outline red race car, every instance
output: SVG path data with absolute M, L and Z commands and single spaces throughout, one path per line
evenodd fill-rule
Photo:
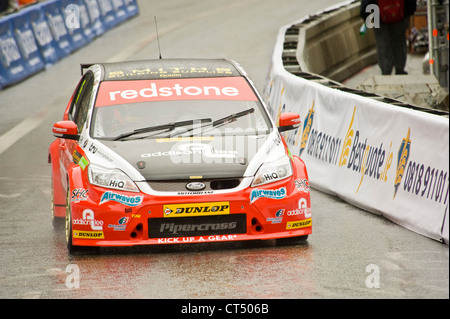
M 67 245 L 70 252 L 82 246 L 125 246 L 182 243 L 216 242 L 294 238 L 305 240 L 312 230 L 308 174 L 303 161 L 290 153 L 280 132 L 298 128 L 301 122 L 298 114 L 282 113 L 277 128 L 254 86 L 240 66 L 233 61 L 218 59 L 159 59 L 152 60 L 82 65 L 82 77 L 68 104 L 62 120 L 53 125 L 53 135 L 58 138 L 49 147 L 49 161 L 52 166 L 52 214 L 54 226 L 65 225 Z

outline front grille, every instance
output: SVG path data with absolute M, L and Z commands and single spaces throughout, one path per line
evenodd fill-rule
M 200 192 L 218 190 L 222 190 L 231 189 L 235 188 L 239 186 L 242 180 L 241 178 L 228 178 L 226 179 L 221 179 L 199 180 L 188 180 L 166 181 L 148 181 L 149 186 L 155 191 L 166 192 L 186 192 L 187 190 L 185 186 L 189 183 L 196 181 L 204 183 L 206 187 Z
M 149 238 L 160 238 L 177 237 L 200 236 L 217 235 L 238 234 L 246 233 L 246 214 L 232 214 L 228 215 L 205 216 L 197 217 L 185 217 L 163 218 L 152 218 L 148 219 L 148 234 Z

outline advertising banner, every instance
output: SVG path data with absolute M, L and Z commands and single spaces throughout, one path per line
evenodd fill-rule
M 30 19 L 30 15 L 29 11 L 20 11 L 11 21 L 15 36 L 17 44 L 24 62 L 24 66 L 27 71 L 28 75 L 33 74 L 41 70 L 45 67 L 45 62 L 42 56 L 40 51 L 33 31 L 31 25 Z
M 57 42 L 56 49 L 59 59 L 63 58 L 71 53 L 73 49 L 71 42 L 71 37 L 69 33 L 65 24 L 65 19 L 60 9 L 60 1 L 56 0 L 50 0 L 43 3 L 42 8 L 43 11 L 53 38 Z
M 22 80 L 44 68 L 54 64 L 59 60 L 88 43 L 96 37 L 104 33 L 106 29 L 110 28 L 137 14 L 139 10 L 135 0 L 49 0 L 41 3 L 37 3 L 0 18 L 0 89 L 16 83 Z
M 39 7 L 33 6 L 28 7 L 22 10 L 29 12 L 28 13 L 30 24 L 38 46 L 45 63 L 46 67 L 55 64 L 59 59 L 56 49 L 58 44 L 53 38 L 48 24 L 43 11 Z
M 286 71 L 283 66 L 281 56 L 285 29 L 281 29 L 278 37 L 264 93 L 268 109 L 277 122 L 282 112 L 295 112 L 301 115 L 302 125 L 298 130 L 285 133 L 285 138 L 292 153 L 299 156 L 305 161 L 312 186 L 325 192 L 334 194 L 354 205 L 383 216 L 405 227 L 430 238 L 448 242 L 448 230 L 444 229 L 449 199 L 449 119 L 443 117 L 399 107 L 327 87 L 295 76 Z
M 29 73 L 25 66 L 25 61 L 21 54 L 15 38 L 11 20 L 4 17 L 0 19 L 0 87 L 4 87 L 12 83 L 15 83 L 27 77 Z

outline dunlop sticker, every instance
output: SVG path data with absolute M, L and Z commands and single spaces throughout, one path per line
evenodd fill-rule
M 229 202 L 208 202 L 204 203 L 199 203 L 179 204 L 175 204 L 163 205 L 164 217 L 190 217 L 218 215 L 223 215 L 230 214 L 230 209 Z

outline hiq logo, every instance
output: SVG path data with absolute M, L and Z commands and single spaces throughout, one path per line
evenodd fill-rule
M 70 29 L 79 29 L 80 27 L 80 10 L 78 5 L 73 4 L 69 4 L 65 9 L 65 17 L 66 15 L 65 23 L 67 28 Z

